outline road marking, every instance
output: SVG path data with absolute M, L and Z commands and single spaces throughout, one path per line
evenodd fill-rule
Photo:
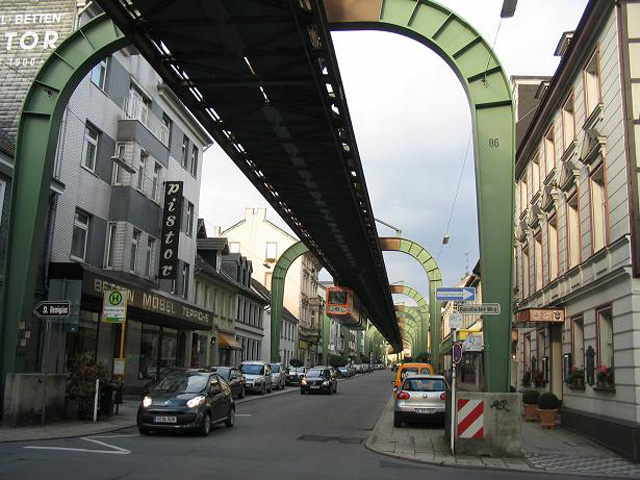
M 66 451 L 74 452 L 107 454 L 126 455 L 130 454 L 131 451 L 120 447 L 103 442 L 94 438 L 81 437 L 82 440 L 94 443 L 110 449 L 111 450 L 96 450 L 80 448 L 45 446 L 25 446 L 24 449 L 41 450 Z
M 235 416 L 238 417 L 250 417 L 254 414 L 243 413 L 245 414 L 241 413 L 236 413 Z

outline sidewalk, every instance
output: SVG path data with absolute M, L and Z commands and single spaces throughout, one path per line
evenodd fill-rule
M 491 469 L 500 469 L 557 474 L 620 478 L 640 478 L 640 465 L 635 464 L 596 444 L 585 438 L 562 429 L 550 430 L 542 430 L 537 423 L 523 423 L 522 442 L 523 458 L 499 458 L 491 457 L 452 455 L 442 429 L 435 427 L 415 427 L 393 428 L 393 397 L 388 402 L 378 422 L 365 444 L 372 451 L 398 458 L 426 463 L 457 467 L 473 467 Z

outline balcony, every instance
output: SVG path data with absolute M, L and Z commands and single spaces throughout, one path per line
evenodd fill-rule
M 307 342 L 315 343 L 320 340 L 320 331 L 318 327 L 307 327 L 300 325 L 299 328 L 299 334 L 300 340 Z
M 161 119 L 154 114 L 150 109 L 150 104 L 135 96 L 131 95 L 124 98 L 123 105 L 123 120 L 137 120 L 149 130 L 165 147 L 169 148 L 170 132 L 168 126 L 163 123 Z

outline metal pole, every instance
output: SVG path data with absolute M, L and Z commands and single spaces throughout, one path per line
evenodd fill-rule
M 41 415 L 41 425 L 45 425 L 46 413 L 47 396 L 48 382 L 48 372 L 50 344 L 51 328 L 51 319 L 47 317 L 45 323 L 45 341 L 43 357 L 42 362 L 42 370 L 44 374 L 43 397 Z
M 99 395 L 99 379 L 96 379 L 95 392 L 94 399 L 93 420 L 94 423 L 97 422 L 98 403 Z
M 452 454 L 455 454 L 455 436 L 457 432 L 457 416 L 456 393 L 456 363 L 452 362 L 452 374 L 451 405 L 451 412 L 452 410 L 451 419 L 450 444 Z

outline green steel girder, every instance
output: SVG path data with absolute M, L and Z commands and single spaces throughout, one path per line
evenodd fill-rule
M 36 274 L 42 255 L 44 244 L 47 203 L 53 171 L 61 118 L 71 96 L 78 84 L 101 59 L 128 45 L 128 40 L 107 16 L 102 15 L 82 26 L 61 43 L 40 69 L 24 100 L 19 125 L 15 157 L 6 265 L 5 278 L 10 279 L 5 285 L 2 319 L 1 340 L 3 346 L 0 384 L 0 391 L 4 393 L 4 384 L 7 373 L 15 372 L 19 323 L 32 317 Z
M 416 290 L 411 287 L 404 285 L 392 285 L 390 287 L 392 294 L 398 294 L 407 296 L 416 301 L 421 312 L 422 323 L 421 324 L 420 337 L 418 341 L 418 346 L 421 351 L 426 351 L 428 348 L 426 333 L 429 329 L 429 305 L 425 298 Z
M 483 281 L 483 302 L 500 303 L 502 313 L 483 324 L 485 343 L 485 378 L 487 391 L 509 391 L 511 346 L 514 213 L 515 126 L 514 108 L 509 81 L 493 49 L 470 24 L 447 8 L 431 0 L 370 0 L 366 2 L 355 2 L 351 0 L 323 0 L 331 30 L 381 30 L 400 34 L 418 41 L 435 52 L 449 65 L 460 81 L 467 95 L 470 106 L 474 139 L 475 166 L 481 272 Z M 435 362 L 439 361 L 440 308 L 431 301 L 433 289 L 430 284 L 430 302 L 432 309 L 432 356 Z
M 309 251 L 308 247 L 300 240 L 289 247 L 280 257 L 274 267 L 271 283 L 271 362 L 280 362 L 280 338 L 282 327 L 282 322 L 285 280 L 288 270 L 294 261 L 301 256 Z
M 397 237 L 380 237 L 381 250 L 386 251 L 392 251 L 401 252 L 411 256 L 417 260 L 422 266 L 426 274 L 429 281 L 429 312 L 432 358 L 435 371 L 439 371 L 439 354 L 440 348 L 439 341 L 433 341 L 439 338 L 440 325 L 441 321 L 441 313 L 440 302 L 436 300 L 436 289 L 442 286 L 442 277 L 440 269 L 436 260 L 426 249 L 416 242 L 405 238 Z

